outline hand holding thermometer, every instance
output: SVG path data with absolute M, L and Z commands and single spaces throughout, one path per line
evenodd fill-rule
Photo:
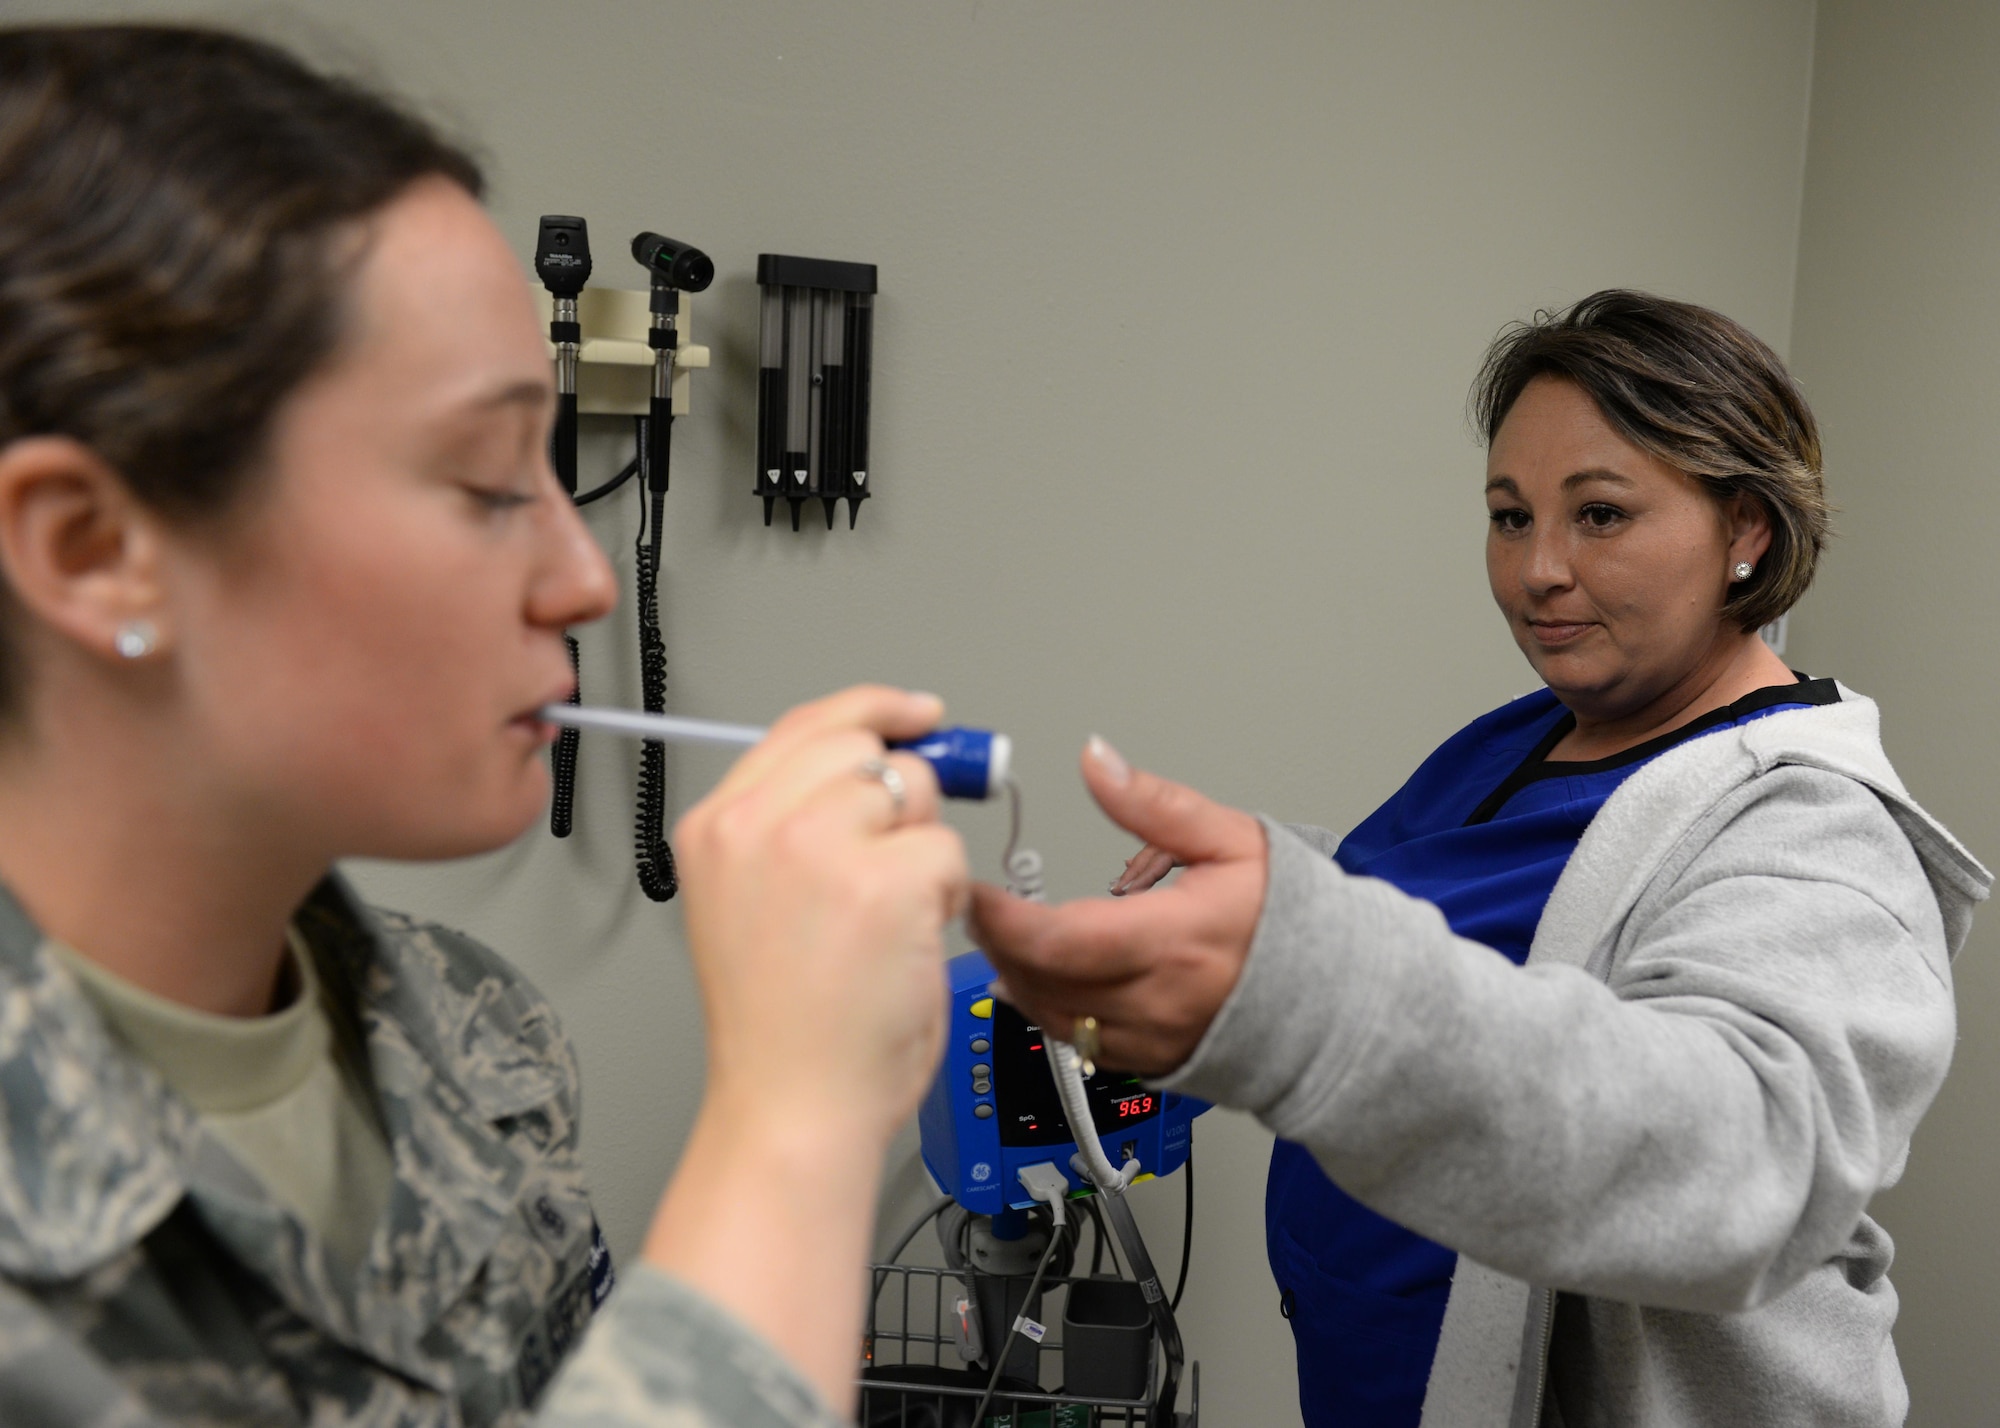
M 932 766 L 944 797 L 981 800 L 994 796 L 1005 787 L 1011 771 L 1011 740 L 1004 734 L 962 727 L 952 727 L 932 731 L 918 739 L 890 743 L 889 748 L 918 755 Z M 552 703 L 539 710 L 540 717 L 552 724 L 612 733 L 645 740 L 705 742 L 743 747 L 759 743 L 768 731 L 760 727 L 679 716 Z

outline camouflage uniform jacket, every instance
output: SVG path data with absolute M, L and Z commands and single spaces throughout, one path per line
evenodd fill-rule
M 338 1005 L 350 1007 L 393 1157 L 395 1184 L 366 1260 L 350 1273 L 209 1134 L 196 1113 L 106 1030 L 95 1009 L 17 904 L 0 890 L 0 1423 L 10 1428 L 87 1428 L 91 1425 L 523 1425 L 820 1425 L 831 1421 L 803 1381 L 766 1345 L 689 1290 L 646 1270 L 631 1276 L 554 1392 L 544 1392 L 610 1290 L 610 1264 L 585 1191 L 579 1155 L 577 1064 L 551 1008 L 495 954 L 459 934 L 367 908 L 334 876 L 301 909 L 297 922 Z

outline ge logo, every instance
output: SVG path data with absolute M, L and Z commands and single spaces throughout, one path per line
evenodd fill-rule
M 970 1169 L 971 1178 L 976 1183 L 984 1183 L 990 1178 L 993 1172 L 989 1163 L 982 1161 L 973 1164 Z

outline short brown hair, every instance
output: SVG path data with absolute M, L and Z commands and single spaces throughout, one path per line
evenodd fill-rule
M 1759 503 L 1771 521 L 1772 545 L 1750 578 L 1735 585 L 1722 613 L 1747 632 L 1778 618 L 1805 594 L 1830 531 L 1818 427 L 1804 396 L 1775 352 L 1741 325 L 1709 308 L 1617 288 L 1596 293 L 1559 312 L 1543 311 L 1502 331 L 1488 350 L 1471 395 L 1474 421 L 1489 445 L 1528 383 L 1543 374 L 1569 379 L 1589 394 L 1608 422 L 1639 447 L 1699 481 L 1719 501 L 1742 495 Z
M 219 511 L 238 493 L 281 400 L 329 355 L 339 335 L 346 278 L 336 233 L 382 207 L 421 177 L 444 176 L 478 196 L 484 184 L 477 162 L 401 107 L 353 82 L 317 72 L 275 46 L 224 31 L 183 27 L 114 25 L 0 28 L 0 445 L 30 435 L 65 434 L 95 449 L 148 506 L 182 519 Z M 0 627 L 0 716 L 18 704 L 19 675 Z

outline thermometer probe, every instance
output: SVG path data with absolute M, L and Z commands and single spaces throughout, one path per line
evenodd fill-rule
M 962 727 L 938 729 L 917 739 L 889 743 L 889 749 L 917 754 L 933 767 L 942 793 L 947 797 L 980 800 L 995 796 L 1005 785 L 1011 771 L 1011 740 L 1004 734 Z M 767 731 L 762 727 L 626 710 L 551 704 L 537 712 L 548 723 L 656 741 L 701 742 L 742 747 L 761 742 Z

